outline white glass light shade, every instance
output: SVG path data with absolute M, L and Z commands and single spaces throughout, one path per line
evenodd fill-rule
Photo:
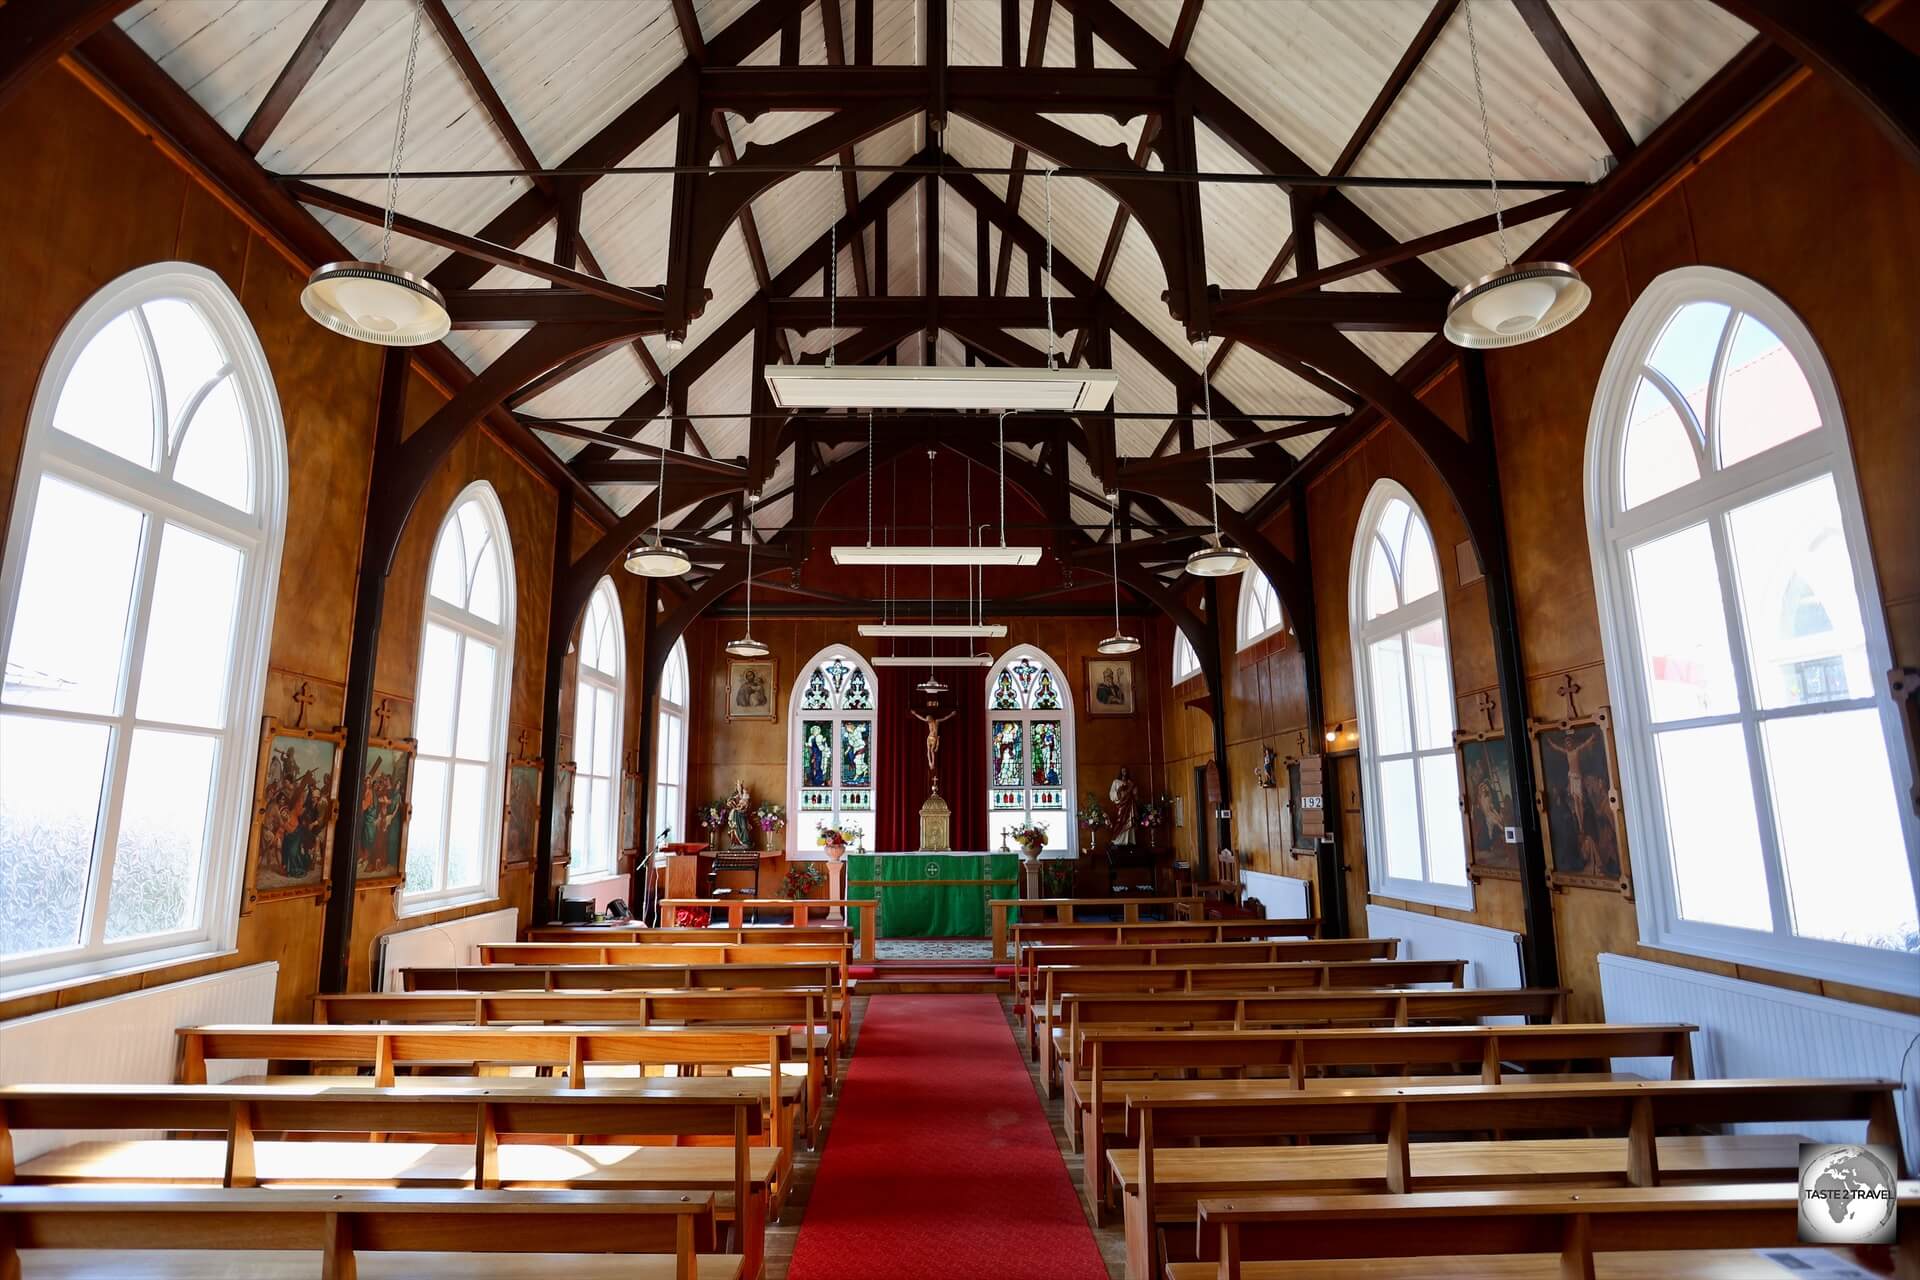
M 677 548 L 655 543 L 650 543 L 630 549 L 623 564 L 628 572 L 647 577 L 662 578 L 682 576 L 691 570 L 691 562 L 685 552 Z
M 962 545 L 890 546 L 838 545 L 830 549 L 833 562 L 839 564 L 913 566 L 933 565 L 948 566 L 996 566 L 1037 564 L 1043 551 L 1039 546 L 968 546 Z
M 1523 263 L 1485 276 L 1462 287 L 1450 302 L 1443 332 L 1454 344 L 1471 349 L 1490 349 L 1519 345 L 1554 333 L 1576 319 L 1588 305 L 1592 293 L 1574 268 L 1561 262 Z
M 1137 637 L 1117 632 L 1097 643 L 1097 651 L 1103 655 L 1116 656 L 1137 653 L 1143 645 Z
M 1250 560 L 1244 552 L 1230 544 L 1217 541 L 1194 552 L 1187 559 L 1185 569 L 1187 573 L 1205 577 L 1226 577 L 1241 574 L 1250 566 Z
M 770 653 L 770 648 L 763 642 L 758 641 L 749 633 L 729 642 L 724 646 L 725 651 L 732 656 L 742 658 L 764 658 Z
M 442 294 L 422 277 L 384 265 L 361 262 L 336 262 L 321 267 L 311 275 L 301 294 L 302 305 L 311 318 L 334 332 L 371 344 L 387 346 L 421 346 L 440 340 L 450 331 L 451 321 Z

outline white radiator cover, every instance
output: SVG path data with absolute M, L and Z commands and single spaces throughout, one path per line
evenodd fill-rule
M 391 933 L 380 938 L 374 966 L 378 977 L 377 991 L 401 991 L 400 969 L 411 967 L 447 967 L 476 963 L 478 944 L 515 942 L 519 923 L 516 910 L 509 908 Z
M 1920 1032 L 1919 1017 L 1617 954 L 1598 956 L 1604 1012 L 1610 1022 L 1682 1021 L 1701 1027 L 1693 1037 L 1695 1072 L 1701 1078 L 1774 1077 L 1839 1077 L 1901 1079 L 1904 1086 L 1897 1096 L 1903 1142 L 1910 1163 L 1920 1151 L 1920 1120 L 1915 1107 L 1916 1078 L 1920 1078 L 1920 1050 L 1907 1054 Z M 1757 1131 L 1792 1129 L 1819 1141 L 1860 1141 L 1863 1132 L 1860 1124 L 1745 1126 L 1739 1129 Z M 1665 1062 L 1621 1062 L 1618 1069 L 1665 1077 Z
M 1311 915 L 1309 883 L 1304 879 L 1251 870 L 1242 870 L 1241 879 L 1245 896 L 1259 899 L 1264 909 L 1263 919 L 1299 919 Z
M 273 1022 L 278 963 L 266 962 L 0 1023 L 0 1082 L 11 1084 L 108 1083 L 156 1084 L 176 1080 L 177 1028 L 205 1024 Z M 26 1131 L 15 1135 L 17 1162 L 83 1139 L 82 1132 Z M 265 1061 L 210 1062 L 209 1079 L 216 1084 L 239 1075 L 264 1073 Z M 160 1136 L 121 1132 L 116 1137 Z
M 1464 985 L 1476 988 L 1512 988 L 1524 986 L 1520 957 L 1521 936 L 1515 932 L 1372 904 L 1366 910 L 1369 937 L 1394 937 L 1400 939 L 1399 959 L 1462 959 L 1468 961 Z

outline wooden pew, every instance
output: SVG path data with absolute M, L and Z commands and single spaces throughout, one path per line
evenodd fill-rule
M 666 898 L 659 903 L 663 916 L 677 908 L 686 907 L 726 913 L 726 927 L 734 929 L 750 928 L 745 921 L 747 912 L 786 912 L 792 922 L 791 927 L 804 929 L 831 917 L 829 913 L 837 911 L 852 919 L 858 936 L 858 959 L 871 963 L 875 956 L 877 904 L 868 900 L 842 899 L 729 898 L 725 900 Z
M 1132 1146 L 1108 1151 L 1109 1172 L 1123 1203 L 1130 1280 L 1156 1276 L 1157 1234 L 1161 1222 L 1192 1222 L 1197 1200 L 1246 1195 L 1498 1187 L 1532 1183 L 1652 1186 L 1667 1182 L 1764 1181 L 1797 1175 L 1799 1138 L 1791 1134 L 1657 1137 L 1661 1132 L 1746 1122 L 1801 1123 L 1864 1121 L 1869 1142 L 1900 1142 L 1893 1104 L 1896 1082 L 1871 1080 L 1683 1080 L 1438 1086 L 1373 1086 L 1321 1091 L 1286 1091 L 1252 1099 L 1225 1091 L 1172 1098 L 1126 1095 L 1126 1131 Z M 1343 1145 L 1193 1145 L 1208 1142 L 1314 1138 L 1342 1136 Z M 1584 1131 L 1623 1136 L 1519 1139 L 1514 1134 Z M 1414 1136 L 1497 1134 L 1504 1140 L 1413 1141 Z
M 110 1085 L 0 1086 L 0 1112 L 9 1151 L 13 1132 L 40 1130 L 165 1130 L 220 1135 L 210 1140 L 168 1138 L 85 1142 L 43 1154 L 8 1170 L 9 1182 L 31 1184 L 115 1183 L 164 1184 L 211 1183 L 226 1187 L 325 1185 L 405 1186 L 409 1182 L 489 1191 L 505 1187 L 569 1187 L 590 1182 L 608 1190 L 726 1193 L 713 1212 L 736 1223 L 748 1276 L 758 1272 L 777 1149 L 749 1146 L 761 1123 L 757 1097 L 690 1099 L 680 1095 L 603 1090 L 467 1088 L 437 1091 L 342 1086 L 316 1077 L 300 1086 Z M 638 1138 L 731 1137 L 732 1148 L 631 1145 Z M 458 1146 L 437 1142 L 366 1142 L 366 1136 L 394 1134 L 463 1135 Z M 355 1142 L 271 1141 L 265 1135 L 358 1135 Z M 608 1135 L 590 1146 L 572 1145 L 576 1134 Z
M 1051 966 L 1037 967 L 1033 980 L 1036 999 L 1028 1001 L 1029 1019 L 1040 1019 L 1030 1036 L 1050 1098 L 1054 1095 L 1054 1029 L 1063 1023 L 1062 1004 L 1075 996 L 1087 994 L 1226 991 L 1247 992 L 1306 990 L 1376 990 L 1405 988 L 1424 983 L 1436 983 L 1459 989 L 1465 978 L 1465 960 L 1376 960 L 1360 961 L 1294 962 L 1246 965 L 1169 965 L 1085 969 Z
M 1693 1078 L 1690 1034 L 1698 1028 L 1683 1024 L 1611 1025 L 1572 1025 L 1282 1029 L 1245 1031 L 1094 1030 L 1083 1035 L 1081 1059 L 1087 1070 L 1068 1074 L 1065 1084 L 1069 1133 L 1078 1133 L 1086 1187 L 1097 1226 L 1105 1209 L 1107 1134 L 1124 1134 L 1124 1097 L 1173 1097 L 1234 1089 L 1251 1097 L 1275 1091 L 1355 1087 L 1353 1076 L 1315 1076 L 1318 1071 L 1364 1068 L 1366 1075 L 1409 1075 L 1416 1068 L 1466 1068 L 1484 1084 L 1503 1084 L 1509 1068 L 1571 1072 L 1595 1063 L 1608 1072 L 1613 1058 L 1664 1058 L 1672 1079 Z M 1230 1072 L 1232 1078 L 1162 1078 L 1167 1072 Z M 1248 1077 L 1246 1073 L 1263 1069 L 1278 1076 Z M 1423 1076 L 1419 1083 L 1447 1083 Z
M 487 1280 L 528 1274 L 529 1255 L 609 1254 L 616 1258 L 565 1258 L 568 1280 L 733 1280 L 746 1274 L 740 1257 L 713 1253 L 713 1197 L 710 1193 L 605 1191 L 457 1191 L 440 1189 L 303 1191 L 206 1188 L 81 1187 L 0 1187 L 0 1276 L 18 1277 L 26 1250 L 27 1274 L 52 1280 L 71 1275 L 207 1275 L 191 1256 L 168 1258 L 171 1251 L 250 1251 L 242 1270 L 221 1270 L 256 1280 L 390 1280 Z M 487 1254 L 518 1255 L 510 1268 L 497 1265 Z M 73 1251 L 42 1259 L 31 1256 L 41 1250 Z M 104 1268 L 97 1254 L 113 1254 L 114 1267 Z M 404 1260 L 385 1260 L 384 1252 L 409 1252 Z M 300 1251 L 283 1256 L 261 1251 Z
M 1722 1280 L 1788 1272 L 1754 1256 L 1756 1249 L 1799 1248 L 1797 1185 L 1783 1184 L 1427 1192 L 1403 1195 L 1253 1197 L 1201 1202 L 1199 1228 L 1219 1260 L 1168 1265 L 1167 1280 L 1301 1280 L 1333 1274 L 1387 1280 L 1501 1277 L 1505 1280 L 1556 1280 L 1603 1275 L 1610 1280 Z M 1920 1271 L 1920 1183 L 1904 1181 L 1897 1186 L 1899 1238 L 1894 1248 L 1902 1277 Z
M 1301 939 L 1182 943 L 1077 944 L 1026 944 L 1019 951 L 1013 994 L 1023 1005 L 1030 992 L 1033 971 L 1043 964 L 1065 967 L 1117 967 L 1168 964 L 1252 964 L 1318 960 L 1347 961 L 1396 958 L 1398 939 Z
M 1148 941 L 1226 941 L 1286 937 L 1317 937 L 1320 923 L 1316 917 L 1303 918 L 1117 922 L 1027 923 L 1007 925 L 1005 937 L 996 933 L 992 954 L 994 960 L 1006 960 L 1008 937 L 1016 947 L 1023 942 L 1088 943 L 1124 943 Z
M 830 945 L 851 948 L 857 943 L 856 930 L 844 926 L 812 925 L 801 927 L 780 924 L 747 926 L 736 928 L 721 926 L 705 928 L 612 924 L 608 925 L 552 925 L 529 928 L 526 941 L 535 942 L 699 943 L 704 944 L 723 943 L 773 945 Z
M 682 1027 L 784 1027 L 793 1033 L 787 1064 L 803 1069 L 805 1116 L 808 1133 L 823 1104 L 830 1066 L 838 1052 L 838 1025 L 823 1017 L 824 997 L 816 991 L 538 992 L 510 993 L 408 992 L 315 996 L 315 1019 L 320 1023 L 353 1025 L 434 1023 L 477 1026 L 579 1025 L 666 1028 Z M 693 1065 L 723 1065 L 773 1069 L 767 1061 L 719 1064 L 709 1060 Z M 824 1043 L 816 1036 L 824 1028 Z

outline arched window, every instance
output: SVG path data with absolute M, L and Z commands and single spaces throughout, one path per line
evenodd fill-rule
M 237 299 L 211 271 L 166 262 L 121 277 L 82 306 L 52 350 L 32 406 L 7 540 L 4 579 L 4 684 L 0 686 L 0 988 L 51 982 L 227 949 L 235 938 L 286 503 L 287 465 L 279 405 L 263 352 Z
M 1242 575 L 1237 630 L 1237 649 L 1243 650 L 1255 643 L 1279 632 L 1285 624 L 1277 594 L 1269 580 L 1257 567 L 1250 566 Z
M 1021 645 L 1007 652 L 988 674 L 987 702 L 989 758 L 988 779 L 989 836 L 1031 822 L 1048 830 L 1047 850 L 1070 852 L 1076 848 L 1074 830 L 1074 717 L 1070 689 L 1050 657 L 1037 647 Z
M 836 646 L 821 651 L 802 669 L 789 703 L 789 811 L 800 819 L 792 824 L 796 850 L 811 850 L 819 827 L 850 821 L 871 838 L 875 808 L 877 695 L 879 683 L 864 659 L 848 648 Z
M 1371 884 L 1375 893 L 1445 905 L 1471 907 L 1453 742 L 1455 713 L 1440 574 L 1429 527 L 1410 494 L 1391 480 L 1377 482 L 1362 512 L 1352 565 L 1349 596 L 1361 730 L 1360 747 L 1369 802 L 1365 808 Z
M 1200 674 L 1201 666 L 1198 655 L 1184 633 L 1176 627 L 1173 634 L 1172 659 L 1172 683 L 1176 685 L 1190 678 Z
M 602 878 L 615 873 L 618 848 L 618 777 L 622 743 L 625 662 L 622 613 L 612 581 L 603 577 L 592 594 L 580 632 L 573 751 L 577 767 L 574 789 L 573 845 L 569 878 L 575 880 Z
M 510 538 L 497 497 L 489 483 L 476 480 L 456 498 L 442 524 L 434 546 L 426 601 L 414 726 L 417 744 L 403 911 L 418 912 L 496 896 L 515 610 L 515 579 Z
M 670 651 L 661 676 L 656 744 L 655 793 L 652 837 L 665 830 L 668 842 L 682 841 L 686 808 L 687 724 L 689 701 L 689 675 L 684 638 Z
M 1897 794 L 1891 761 L 1900 758 L 1898 715 L 1881 679 L 1891 664 L 1840 404 L 1826 364 L 1798 316 L 1752 280 L 1696 266 L 1660 276 L 1631 310 L 1612 348 L 1590 422 L 1586 484 L 1588 517 L 1639 896 L 1642 936 L 1649 944 L 1891 989 L 1920 990 L 1914 880 L 1920 828 Z

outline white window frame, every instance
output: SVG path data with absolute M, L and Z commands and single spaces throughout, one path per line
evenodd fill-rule
M 1642 945 L 1879 989 L 1920 995 L 1920 965 L 1912 954 L 1791 935 L 1784 881 L 1771 818 L 1765 759 L 1754 740 L 1760 714 L 1754 709 L 1736 587 L 1716 518 L 1761 497 L 1831 474 L 1858 594 L 1870 670 L 1890 670 L 1889 644 L 1842 406 L 1828 363 L 1804 322 L 1779 298 L 1746 276 L 1703 265 L 1665 272 L 1647 287 L 1623 321 L 1604 367 L 1589 423 L 1584 486 L 1590 545 L 1606 666 L 1614 703 L 1623 804 L 1637 884 L 1636 907 Z M 1744 727 L 1761 813 L 1757 816 L 1773 914 L 1772 933 L 1685 920 L 1680 913 L 1653 750 L 1650 706 L 1644 680 L 1626 556 L 1631 548 L 1705 520 L 1712 522 L 1720 589 L 1729 611 L 1728 645 L 1742 704 L 1737 713 L 1710 718 Z M 1751 315 L 1772 330 L 1800 366 L 1819 410 L 1822 427 L 1637 506 L 1620 512 L 1620 469 L 1628 412 L 1641 369 L 1670 316 L 1691 302 L 1715 302 Z M 1873 703 L 1883 726 L 1912 877 L 1920 894 L 1920 823 L 1901 798 L 1900 762 L 1907 760 L 1897 708 L 1883 682 L 1867 698 L 1820 704 L 1826 711 Z
M 824 859 L 826 853 L 817 846 L 815 825 L 821 822 L 850 821 L 862 826 L 866 842 L 876 838 L 881 760 L 878 750 L 881 708 L 881 688 L 875 672 L 863 656 L 846 645 L 831 645 L 821 649 L 797 668 L 789 696 L 787 803 L 790 860 Z M 864 672 L 874 700 L 872 711 L 805 711 L 801 705 L 809 677 L 820 664 L 837 655 Z M 840 721 L 866 719 L 872 726 L 869 742 L 872 776 L 873 809 L 844 813 L 839 809 L 841 786 L 839 781 Z M 829 720 L 834 724 L 830 739 L 833 756 L 832 783 L 834 810 L 802 812 L 800 801 L 802 774 L 801 735 L 804 720 Z
M 1021 811 L 988 809 L 989 840 L 997 839 L 1003 826 L 1031 821 L 1031 721 L 1036 720 L 1059 720 L 1062 724 L 1062 751 L 1061 774 L 1065 823 L 1064 842 L 1047 845 L 1042 856 L 1068 858 L 1077 857 L 1078 837 L 1076 738 L 1077 718 L 1071 686 L 1061 666 L 1043 649 L 1026 643 L 1007 650 L 987 673 L 983 702 L 985 706 L 985 732 L 991 765 L 993 761 L 992 724 L 995 720 L 1015 720 L 1021 723 L 1023 783 L 1021 789 L 1027 793 L 1027 807 Z M 1062 706 L 1059 710 L 996 710 L 992 705 L 993 688 L 1001 671 L 1024 655 L 1050 672 L 1060 694 Z M 990 770 L 987 782 L 988 791 L 997 790 Z
M 1176 627 L 1173 632 L 1171 674 L 1171 683 L 1176 686 L 1201 674 L 1202 668 L 1197 652 L 1182 630 Z
M 662 669 L 655 740 L 656 752 L 654 804 L 648 841 L 651 848 L 661 828 L 669 828 L 667 838 L 671 843 L 685 840 L 688 746 L 686 733 L 690 700 L 690 675 L 683 636 L 670 652 Z M 666 727 L 671 724 L 678 732 L 670 749 Z
M 199 922 L 190 929 L 108 943 L 103 940 L 0 961 L 0 991 L 13 995 L 232 952 L 237 940 L 268 659 L 285 531 L 288 467 L 283 419 L 270 367 L 245 310 L 225 282 L 202 266 L 176 261 L 151 264 L 122 275 L 89 298 L 70 319 L 48 356 L 32 401 L 0 576 L 0 660 L 9 649 L 41 480 L 49 475 L 137 508 L 149 518 L 133 589 L 140 607 L 119 673 L 125 703 L 117 717 L 79 716 L 34 707 L 34 716 L 112 721 L 106 787 L 118 798 L 128 763 L 138 680 L 136 656 L 143 643 L 163 522 L 172 522 L 240 548 L 243 556 L 218 758 L 201 871 Z M 181 299 L 193 305 L 228 355 L 254 449 L 252 515 L 242 513 L 52 426 L 60 396 L 88 344 L 123 312 L 160 299 Z M 106 909 L 99 890 L 110 881 L 117 836 L 118 812 L 101 815 L 83 919 L 89 937 L 103 933 Z
M 1374 484 L 1360 515 L 1351 559 L 1348 592 L 1351 645 L 1364 794 L 1370 800 L 1362 806 L 1368 856 L 1370 895 L 1472 911 L 1474 900 L 1472 879 L 1462 886 L 1389 874 L 1384 822 L 1378 798 L 1381 794 L 1375 711 L 1377 706 L 1368 651 L 1372 642 L 1411 632 L 1432 620 L 1440 624 L 1448 685 L 1448 757 L 1454 753 L 1450 734 L 1458 727 L 1451 656 L 1451 633 L 1445 611 L 1447 583 L 1430 522 L 1414 496 L 1400 483 L 1383 477 Z M 1405 503 L 1424 527 L 1435 552 L 1436 591 L 1370 620 L 1366 619 L 1369 552 L 1379 521 L 1387 505 L 1395 498 Z M 1439 749 L 1421 750 L 1417 745 L 1416 717 L 1411 701 L 1415 687 L 1409 651 L 1407 655 L 1408 729 L 1413 747 L 1390 758 L 1413 759 L 1422 867 L 1430 868 L 1421 757 L 1439 754 Z M 1457 774 L 1453 797 L 1456 809 L 1459 801 Z
M 1242 574 L 1240 587 L 1236 630 L 1238 651 L 1242 651 L 1263 640 L 1282 631 L 1286 626 L 1285 616 L 1278 593 L 1257 566 L 1250 565 Z M 1256 618 L 1256 601 L 1263 601 L 1258 606 Z
M 607 782 L 609 801 L 605 812 L 594 819 L 604 827 L 610 859 L 603 865 L 588 865 L 569 849 L 568 882 L 600 881 L 616 874 L 620 857 L 619 824 L 620 775 L 624 744 L 626 661 L 623 612 L 612 578 L 603 576 L 594 589 L 582 618 L 582 641 L 593 616 L 594 602 L 603 600 L 609 611 L 611 636 L 616 672 L 610 675 L 584 661 L 584 644 L 576 665 L 575 721 L 576 725 L 580 700 L 598 692 L 610 693 L 614 711 L 608 775 L 591 774 L 581 767 L 574 778 L 574 804 L 577 811 L 583 788 L 596 779 Z M 577 761 L 584 752 L 577 731 L 574 736 L 574 754 Z M 576 847 L 580 828 L 570 823 Z
M 433 623 L 496 648 L 492 705 L 495 731 L 488 755 L 485 795 L 500 799 L 486 808 L 481 837 L 481 863 L 477 884 L 408 893 L 402 883 L 397 914 L 408 916 L 496 900 L 499 896 L 500 854 L 504 816 L 505 776 L 517 606 L 517 584 L 512 543 L 498 494 L 486 480 L 475 480 L 451 501 L 431 543 L 416 680 L 415 709 L 419 704 L 418 688 L 426 670 L 428 623 Z M 501 574 L 501 623 L 495 624 L 433 595 L 431 567 L 442 541 L 463 506 L 474 502 L 490 529 Z M 457 738 L 461 669 L 456 667 L 453 702 Z M 452 757 L 448 757 L 449 772 L 443 802 L 449 813 L 453 794 Z M 407 859 L 428 855 L 429 850 L 410 845 Z M 446 848 L 434 852 L 442 860 L 441 881 L 445 879 Z M 444 838 L 449 828 L 444 815 L 440 827 Z

